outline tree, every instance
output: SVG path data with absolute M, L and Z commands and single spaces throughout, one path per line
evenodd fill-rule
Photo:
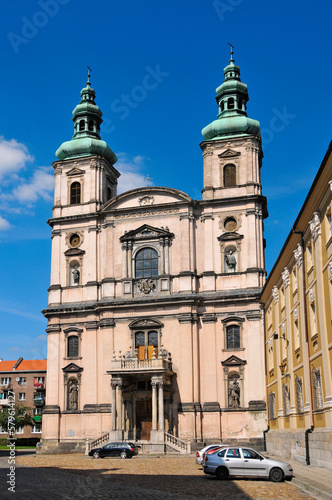
M 27 426 L 33 426 L 35 423 L 31 413 L 31 408 L 25 406 L 21 404 L 14 405 L 10 403 L 8 407 L 4 408 L 0 414 L 0 427 L 5 431 L 7 431 L 11 438 L 13 435 L 19 428 Z

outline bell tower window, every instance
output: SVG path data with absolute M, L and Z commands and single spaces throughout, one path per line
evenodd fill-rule
M 94 131 L 94 122 L 91 120 L 89 120 L 88 125 L 88 130 L 90 131 Z
M 234 98 L 229 98 L 228 101 L 228 110 L 234 109 Z
M 224 168 L 223 177 L 223 181 L 224 187 L 231 187 L 236 186 L 236 169 L 235 165 L 231 164 L 227 164 Z
M 84 120 L 80 120 L 79 125 L 79 131 L 84 131 L 85 129 L 85 122 Z
M 82 203 L 81 202 L 81 186 L 79 182 L 74 182 L 71 184 L 70 191 L 70 205 Z

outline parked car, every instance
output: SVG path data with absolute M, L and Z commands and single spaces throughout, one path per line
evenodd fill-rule
M 203 463 L 204 474 L 214 474 L 219 479 L 223 480 L 233 476 L 250 477 L 263 477 L 268 478 L 272 481 L 276 482 L 280 482 L 286 479 L 291 480 L 293 476 L 293 470 L 290 464 L 285 462 L 268 458 L 263 456 L 254 450 L 249 448 L 233 447 L 228 447 L 211 454 L 206 454 Z
M 124 459 L 127 458 L 131 458 L 133 456 L 138 454 L 138 449 L 133 443 L 129 442 L 113 442 L 105 445 L 101 447 L 90 450 L 89 455 L 96 459 L 99 458 L 103 458 L 107 457 L 118 456 Z
M 200 450 L 196 452 L 196 464 L 201 465 L 203 461 L 203 454 L 208 451 L 212 450 L 216 450 L 220 448 L 222 446 L 219 442 L 219 444 L 211 444 L 206 446 Z

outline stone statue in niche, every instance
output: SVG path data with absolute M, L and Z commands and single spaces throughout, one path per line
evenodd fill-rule
M 240 405 L 240 387 L 239 383 L 237 379 L 230 380 L 228 393 L 229 405 L 230 408 L 238 408 Z
M 78 408 L 78 384 L 76 380 L 72 380 L 70 383 L 69 390 L 69 410 L 77 410 Z
M 233 251 L 234 250 L 230 250 L 226 253 L 225 254 L 225 268 L 226 272 L 235 272 L 236 270 L 237 263 L 236 256 Z
M 73 283 L 74 285 L 78 285 L 80 280 L 80 273 L 78 267 L 79 266 L 74 266 L 76 267 L 72 268 L 72 277 Z

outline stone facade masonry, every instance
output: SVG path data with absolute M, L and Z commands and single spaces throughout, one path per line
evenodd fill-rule
M 305 434 L 305 429 L 301 430 L 297 430 L 269 431 L 266 435 L 266 444 L 267 452 L 284 458 L 288 460 L 292 459 L 302 463 L 306 463 Z M 309 447 L 310 465 L 328 468 L 332 470 L 332 429 L 318 429 L 309 434 Z

